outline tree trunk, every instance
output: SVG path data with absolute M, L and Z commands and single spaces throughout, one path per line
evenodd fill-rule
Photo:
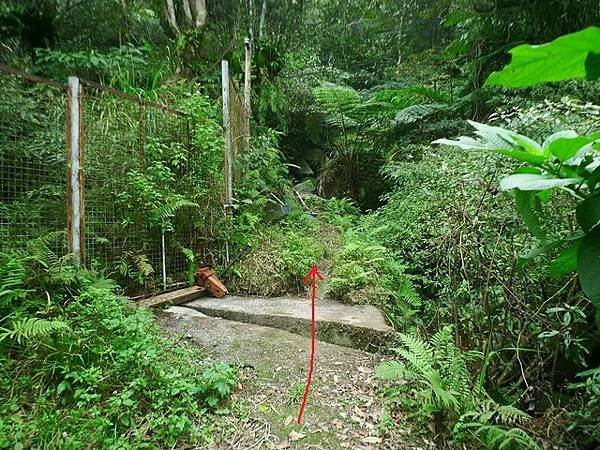
M 190 6 L 189 0 L 182 0 L 183 5 L 183 9 L 186 20 L 186 25 L 191 25 L 193 22 L 192 14 Z
M 267 9 L 267 0 L 262 0 L 262 4 L 260 20 L 259 25 L 258 40 L 260 41 L 263 37 L 266 19 Z
M 199 29 L 203 27 L 206 24 L 207 16 L 206 4 L 205 0 L 195 0 L 194 2 L 195 12 L 196 14 L 195 27 Z
M 173 31 L 176 35 L 179 35 L 180 33 L 179 29 L 177 25 L 175 9 L 173 2 L 173 0 L 166 0 L 167 10 L 167 17 L 169 24 Z

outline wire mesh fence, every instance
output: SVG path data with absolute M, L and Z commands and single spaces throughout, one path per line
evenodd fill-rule
M 233 181 L 235 182 L 239 181 L 242 175 L 241 170 L 237 162 L 245 147 L 245 135 L 246 133 L 244 127 L 246 114 L 242 99 L 234 82 L 230 78 L 229 82 L 230 86 L 229 90 L 230 94 L 229 108 L 230 108 L 230 129 L 232 145 L 233 169 Z
M 189 117 L 177 110 L 167 110 L 136 101 L 88 85 L 83 88 L 86 187 L 85 192 L 85 217 L 87 260 L 93 265 L 113 268 L 119 276 L 143 280 L 147 289 L 163 288 L 187 280 L 189 253 L 194 247 L 184 221 L 179 221 L 177 227 L 160 214 L 162 210 L 191 193 L 185 184 L 186 176 L 191 167 L 192 155 Z
M 41 239 L 57 254 L 64 254 L 66 250 L 66 150 L 65 123 L 66 87 L 57 83 L 28 79 L 8 71 L 0 71 L 0 250 L 26 247 L 32 240 Z
M 210 187 L 210 182 L 203 180 L 202 148 L 193 144 L 195 123 L 191 116 L 177 110 L 133 97 L 91 82 L 82 82 L 79 94 L 81 159 L 83 180 L 81 212 L 86 265 L 103 271 L 117 280 L 132 293 L 155 291 L 188 281 L 197 261 L 214 252 L 217 233 L 203 237 L 201 230 L 211 230 L 218 220 L 215 216 L 224 215 L 222 193 L 216 196 L 198 189 L 198 183 Z M 70 138 L 72 115 L 67 86 L 0 66 L 0 250 L 23 248 L 34 239 L 43 239 L 59 257 L 68 254 L 73 206 L 70 201 L 71 186 L 68 181 Z M 222 192 L 222 186 L 212 190 Z

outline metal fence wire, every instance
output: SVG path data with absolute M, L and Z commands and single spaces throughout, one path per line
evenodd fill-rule
M 208 237 L 199 235 L 194 226 L 198 213 L 191 200 L 195 182 L 202 171 L 200 150 L 192 145 L 194 124 L 192 118 L 181 111 L 139 99 L 91 82 L 82 81 L 80 91 L 81 166 L 83 171 L 82 208 L 85 264 L 115 278 L 131 293 L 151 292 L 187 282 L 193 270 L 194 256 L 206 254 Z M 25 247 L 35 239 L 41 240 L 59 256 L 68 254 L 68 228 L 71 215 L 68 178 L 69 156 L 67 139 L 71 104 L 68 100 L 67 86 L 0 66 L 0 251 Z M 222 197 L 219 205 L 210 207 L 211 214 L 222 214 Z M 208 211 L 207 204 L 215 201 L 206 197 L 203 211 Z M 213 219 L 207 216 L 202 219 L 208 223 Z
M 237 163 L 240 159 L 239 157 L 243 152 L 245 145 L 245 133 L 244 126 L 246 114 L 242 99 L 235 84 L 232 79 L 229 80 L 230 88 L 229 86 L 230 99 L 229 103 L 230 115 L 230 129 L 232 145 L 233 167 L 233 176 L 234 182 L 239 181 L 242 175 L 241 173 L 241 169 Z
M 176 195 L 184 196 L 189 193 L 185 181 L 193 157 L 191 153 L 190 118 L 179 111 L 151 106 L 84 83 L 83 88 L 85 157 L 85 220 L 87 259 L 90 264 L 102 267 L 111 267 L 121 276 L 158 284 L 147 288 L 167 287 L 187 280 L 188 262 L 185 249 L 193 250 L 194 245 L 184 224 L 167 229 L 158 217 L 167 200 L 156 193 L 167 190 Z M 163 263 L 163 240 L 164 244 L 164 268 Z
M 66 186 L 65 182 L 66 168 L 66 147 L 65 124 L 66 86 L 32 77 L 26 78 L 10 72 L 0 71 L 0 250 L 11 248 L 23 248 L 38 240 L 59 255 L 66 253 Z

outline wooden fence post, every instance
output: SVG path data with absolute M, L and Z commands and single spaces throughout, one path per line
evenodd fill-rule
M 81 87 L 79 79 L 75 77 L 68 77 L 67 106 L 67 139 L 68 153 L 67 176 L 67 225 L 68 247 L 74 258 L 74 262 L 78 265 L 84 264 L 85 250 L 84 211 L 83 186 L 83 126 L 81 102 Z

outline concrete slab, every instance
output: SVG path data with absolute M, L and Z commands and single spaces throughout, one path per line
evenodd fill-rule
M 190 288 L 179 289 L 154 296 L 140 300 L 137 304 L 140 306 L 151 308 L 155 308 L 172 305 L 180 305 L 199 298 L 207 294 L 205 289 L 198 286 L 188 287 Z
M 208 316 L 200 312 L 193 309 L 180 306 L 172 306 L 163 310 L 166 313 L 171 314 L 177 316 L 187 316 L 207 318 Z
M 235 321 L 255 324 L 284 330 L 306 336 L 310 335 L 310 302 L 307 298 L 293 297 L 263 298 L 235 296 L 227 296 L 222 299 L 207 298 L 197 299 L 185 304 L 185 308 L 191 308 L 209 316 L 218 317 Z M 378 350 L 393 338 L 394 329 L 389 326 L 380 310 L 373 305 L 347 305 L 331 299 L 318 299 L 316 308 L 317 330 L 317 338 L 321 341 L 348 347 L 372 351 Z

